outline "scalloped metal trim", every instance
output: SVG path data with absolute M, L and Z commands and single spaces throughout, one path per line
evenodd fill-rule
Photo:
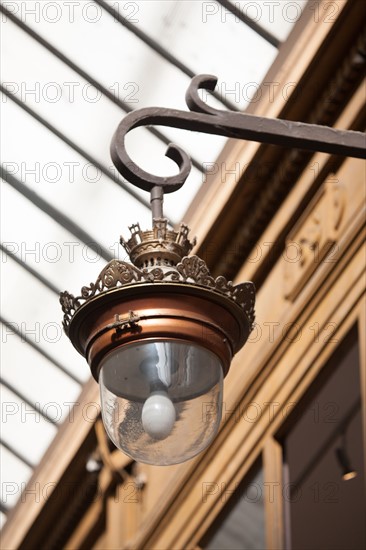
M 255 301 L 255 288 L 253 282 L 246 282 L 234 286 L 231 281 L 227 281 L 225 277 L 220 276 L 215 279 L 211 276 L 205 261 L 194 255 L 189 257 L 184 257 L 181 262 L 171 268 L 163 269 L 159 267 L 140 269 L 129 263 L 117 260 L 110 261 L 99 275 L 95 283 L 82 287 L 80 296 L 75 297 L 66 291 L 60 293 L 60 301 L 64 315 L 63 325 L 65 332 L 69 334 L 69 326 L 73 316 L 83 303 L 97 295 L 112 289 L 140 282 L 180 282 L 188 284 L 196 284 L 224 295 L 242 307 L 248 319 L 251 331 L 254 325 L 255 313 L 254 309 Z

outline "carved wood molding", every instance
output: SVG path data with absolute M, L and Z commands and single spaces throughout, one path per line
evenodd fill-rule
M 323 261 L 335 262 L 336 244 L 340 226 L 346 207 L 346 197 L 345 188 L 335 175 L 331 174 L 310 204 L 302 217 L 286 239 L 286 252 L 283 256 L 284 272 L 284 297 L 289 300 L 294 301 L 316 270 Z

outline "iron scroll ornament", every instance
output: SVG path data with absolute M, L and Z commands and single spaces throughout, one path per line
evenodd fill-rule
M 278 119 L 273 119 L 237 112 L 218 110 L 206 104 L 199 96 L 198 89 L 215 90 L 218 78 L 212 75 L 198 75 L 193 78 L 186 93 L 186 102 L 190 111 L 184 111 L 155 107 L 139 109 L 126 115 L 119 125 L 113 137 L 111 145 L 111 157 L 118 171 L 132 184 L 146 191 L 152 192 L 160 188 L 160 192 L 171 193 L 181 188 L 191 171 L 191 161 L 187 153 L 175 144 L 170 144 L 165 155 L 174 161 L 179 169 L 179 173 L 173 176 L 161 177 L 147 172 L 134 163 L 126 151 L 125 140 L 127 133 L 137 127 L 155 125 L 170 127 L 233 138 L 313 151 L 359 158 L 366 158 L 366 136 L 361 132 L 340 130 L 330 127 Z

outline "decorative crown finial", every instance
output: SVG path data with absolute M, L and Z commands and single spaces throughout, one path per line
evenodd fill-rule
M 185 224 L 181 224 L 179 231 L 175 231 L 168 228 L 168 220 L 164 218 L 153 219 L 153 226 L 151 230 L 142 231 L 138 223 L 129 227 L 131 234 L 130 238 L 127 242 L 121 235 L 120 242 L 129 255 L 132 263 L 139 268 L 146 268 L 156 266 L 174 266 L 180 262 L 184 256 L 187 256 L 197 242 L 195 238 L 191 241 L 188 240 L 189 229 Z

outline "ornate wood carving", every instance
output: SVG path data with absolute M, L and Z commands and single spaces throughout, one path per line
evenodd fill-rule
M 345 188 L 333 173 L 326 181 L 286 240 L 286 247 L 283 257 L 284 264 L 285 298 L 294 301 L 312 275 L 323 261 L 336 262 L 336 244 L 339 230 L 346 206 Z

